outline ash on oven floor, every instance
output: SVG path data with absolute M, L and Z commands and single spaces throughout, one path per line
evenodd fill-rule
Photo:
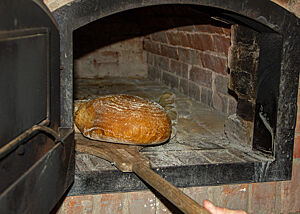
M 78 103 L 83 101 L 101 96 L 112 94 L 127 94 L 136 95 L 156 102 L 163 106 L 172 121 L 172 135 L 170 140 L 162 145 L 145 147 L 142 152 L 151 162 L 153 168 L 159 167 L 180 166 L 206 164 L 229 163 L 255 161 L 262 157 L 250 149 L 250 147 L 238 146 L 229 142 L 224 133 L 224 124 L 227 116 L 209 107 L 197 102 L 173 89 L 171 89 L 156 82 L 150 80 L 139 78 L 111 78 L 93 79 L 77 79 L 75 83 L 75 110 Z M 76 171 L 94 171 L 109 170 L 116 169 L 109 163 L 99 158 L 84 154 L 77 154 L 76 159 Z M 75 128 L 75 132 L 79 133 L 79 130 Z

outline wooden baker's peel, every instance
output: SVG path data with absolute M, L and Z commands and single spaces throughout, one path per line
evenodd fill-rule
M 76 142 L 76 149 L 77 151 L 93 155 L 104 159 L 114 164 L 117 168 L 123 172 L 133 172 L 136 174 L 155 189 L 162 195 L 166 198 L 182 211 L 188 214 L 209 214 L 209 212 L 188 196 L 160 176 L 151 169 L 149 160 L 142 155 L 139 151 L 143 148 L 142 146 L 128 145 L 95 141 L 86 138 L 78 134 Z

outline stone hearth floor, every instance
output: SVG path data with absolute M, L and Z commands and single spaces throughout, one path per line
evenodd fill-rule
M 185 96 L 177 91 L 150 80 L 139 78 L 104 78 L 102 79 L 78 79 L 75 83 L 75 104 L 81 100 L 92 99 L 101 96 L 112 94 L 125 94 L 136 95 L 156 102 L 162 105 L 166 110 L 172 121 L 173 128 L 172 133 L 171 140 L 161 145 L 156 146 L 146 147 L 141 152 L 149 158 L 153 167 L 178 166 L 211 163 L 229 163 L 238 162 L 253 161 L 263 158 L 249 148 L 236 145 L 230 144 L 224 133 L 224 124 L 226 117 L 222 114 Z M 95 157 L 85 154 L 77 154 L 76 161 L 76 169 L 80 171 L 93 170 L 100 170 L 104 168 L 115 168 L 107 162 Z M 75 133 L 79 134 L 77 128 Z
M 78 102 L 100 96 L 111 94 L 127 94 L 136 95 L 159 103 L 165 108 L 172 121 L 172 135 L 170 140 L 162 145 L 146 147 L 140 152 L 150 160 L 152 168 L 162 171 L 165 167 L 176 167 L 202 165 L 256 162 L 268 159 L 262 155 L 248 147 L 236 145 L 228 141 L 224 133 L 224 124 L 226 116 L 212 109 L 189 98 L 175 90 L 146 79 L 132 78 L 106 78 L 102 79 L 79 79 L 75 81 L 75 110 Z M 87 154 L 77 153 L 75 165 L 75 184 L 72 189 L 70 194 L 85 194 L 84 189 L 92 189 L 89 187 L 84 187 L 89 179 L 83 176 L 93 176 L 92 172 L 110 172 L 118 170 L 108 162 L 99 158 Z M 75 128 L 75 143 L 80 132 Z

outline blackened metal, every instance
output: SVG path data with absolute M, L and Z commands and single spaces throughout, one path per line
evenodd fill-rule
M 41 1 L 31 0 L 2 0 L 0 4 L 0 17 L 1 53 L 0 57 L 1 71 L 1 97 L 3 101 L 1 105 L 1 129 L 0 133 L 1 147 L 17 137 L 24 138 L 17 140 L 10 144 L 11 148 L 0 161 L 0 213 L 49 213 L 56 203 L 62 196 L 74 179 L 74 146 L 72 129 L 68 131 L 60 128 L 60 92 L 59 87 L 60 83 L 59 60 L 59 34 L 56 23 L 48 9 Z M 52 138 L 60 138 L 65 143 L 56 143 Z M 32 133 L 21 134 L 32 128 Z M 17 150 L 11 151 L 21 143 L 22 145 Z M 48 127 L 39 127 L 35 125 L 43 125 Z M 8 133 L 2 133 L 3 128 Z M 42 133 L 34 131 L 39 129 Z
M 254 182 L 256 174 L 257 166 L 258 162 L 240 162 L 242 163 L 220 164 L 209 164 L 186 166 L 153 168 L 153 170 L 165 179 L 177 187 L 191 187 L 195 186 L 218 185 L 232 183 L 230 184 L 239 183 L 249 183 Z M 135 174 L 129 173 L 123 173 L 117 170 L 112 170 L 108 171 L 89 171 L 76 173 L 76 179 L 68 195 L 98 194 L 113 192 L 128 192 L 148 189 L 147 187 Z
M 27 140 L 34 135 L 39 132 L 44 132 L 47 134 L 51 135 L 55 140 L 55 142 L 61 142 L 61 140 L 59 134 L 55 131 L 48 127 L 40 125 L 34 125 L 32 128 L 24 132 L 19 136 L 1 148 L 0 149 L 0 160 L 13 151 L 19 146 L 22 144 L 26 143 L 26 139 Z
M 255 105 L 250 101 L 246 99 L 238 99 L 237 110 L 237 114 L 243 119 L 247 121 L 253 121 L 255 112 Z M 244 86 L 247 87 L 247 85 Z M 247 83 L 250 84 L 252 83 Z
M 69 136 L 64 138 L 65 145 L 63 146 L 60 142 L 53 147 L 39 160 L 14 183 L 10 187 L 0 195 L 0 213 L 29 213 L 27 214 L 36 213 L 49 213 L 66 190 L 66 184 L 70 184 L 70 176 L 66 175 L 71 171 L 69 163 L 71 157 L 66 154 L 71 153 L 72 147 L 73 135 L 72 130 L 69 130 Z
M 220 17 L 235 23 L 249 27 L 260 33 L 262 38 L 277 35 L 282 39 L 279 43 L 275 45 L 277 62 L 274 66 L 276 76 L 271 78 L 271 82 L 280 84 L 273 89 L 271 89 L 272 95 L 264 101 L 264 97 L 269 95 L 267 91 L 269 87 L 260 86 L 258 107 L 256 109 L 256 129 L 260 128 L 264 129 L 261 140 L 267 139 L 267 143 L 262 150 L 269 151 L 274 151 L 274 161 L 249 163 L 250 162 L 241 163 L 239 167 L 234 164 L 231 166 L 225 164 L 211 165 L 216 171 L 212 172 L 204 171 L 203 174 L 207 173 L 212 179 L 202 179 L 201 175 L 196 173 L 200 180 L 196 185 L 207 185 L 218 184 L 222 179 L 224 183 L 247 182 L 256 182 L 282 180 L 291 179 L 294 133 L 296 118 L 296 104 L 300 63 L 299 55 L 300 47 L 299 39 L 300 35 L 298 18 L 281 7 L 270 1 L 266 0 L 255 1 L 239 0 L 226 1 L 214 0 L 164 0 L 160 1 L 124 0 L 117 1 L 103 0 L 81 0 L 77 1 L 73 1 L 53 12 L 60 26 L 61 32 L 61 62 L 63 68 L 61 78 L 61 94 L 62 100 L 61 111 L 61 120 L 64 127 L 73 127 L 72 116 L 72 105 L 73 99 L 72 95 L 73 67 L 73 43 L 72 39 L 73 31 L 96 20 L 119 12 L 142 7 L 151 6 L 155 9 L 155 6 L 171 4 L 189 5 L 195 9 L 200 11 L 204 9 L 215 17 Z M 101 185 L 98 180 L 92 179 L 93 175 L 78 175 L 79 179 L 86 178 L 86 182 L 82 182 L 83 187 L 88 189 L 95 188 L 94 184 Z M 265 75 L 271 69 L 261 67 L 259 70 L 261 74 L 260 81 L 264 81 L 268 79 Z M 267 127 L 266 124 L 270 124 L 274 132 L 273 137 L 274 142 L 270 144 L 270 131 Z M 181 173 L 186 175 L 193 172 L 182 170 L 174 174 Z M 232 178 L 226 177 L 222 177 L 229 169 Z M 105 185 L 107 184 L 105 179 L 109 180 L 109 176 L 100 181 Z M 243 178 L 243 169 L 248 169 L 245 171 L 247 179 Z M 271 49 L 265 48 L 264 53 L 270 53 Z M 263 61 L 268 62 L 266 57 L 262 56 Z M 193 177 L 194 181 L 198 179 L 198 177 Z M 170 179 L 175 176 L 170 174 Z M 187 185 L 187 181 L 181 181 Z M 123 189 L 121 184 L 119 189 Z M 277 53 L 281 53 L 280 57 Z M 258 141 L 255 145 L 259 145 Z M 115 187 L 114 191 L 118 191 Z M 265 123 L 263 121 L 265 117 Z
M 277 121 L 277 109 L 279 93 L 279 86 L 280 78 L 282 38 L 279 34 L 263 34 L 259 36 L 260 57 L 259 60 L 258 73 L 258 77 L 257 96 L 256 103 L 255 118 L 253 140 L 253 148 L 264 151 L 273 155 L 274 155 L 274 145 Z
M 34 125 L 45 121 L 49 120 L 50 94 L 49 70 L 48 65 L 49 55 L 49 33 L 47 28 L 31 28 L 31 29 L 3 31 L 0 32 L 0 62 L 1 66 L 0 91 L 0 97 L 10 97 L 6 99 L 0 107 L 0 133 L 1 139 L 0 146 L 3 146 Z M 28 102 L 28 97 L 32 98 L 30 102 Z M 27 68 L 26 72 L 24 72 L 24 68 Z M 40 72 L 42 68 L 45 72 Z M 18 87 L 14 87 L 14 85 L 18 85 Z

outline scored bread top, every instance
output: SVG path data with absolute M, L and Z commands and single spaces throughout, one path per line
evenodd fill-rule
M 128 95 L 110 95 L 108 96 L 100 97 L 82 104 L 79 107 L 74 116 L 75 124 L 83 135 L 91 139 L 96 140 L 118 143 L 131 144 L 139 144 L 146 145 L 163 143 L 170 138 L 171 130 L 171 123 L 163 108 L 158 104 L 136 96 Z

